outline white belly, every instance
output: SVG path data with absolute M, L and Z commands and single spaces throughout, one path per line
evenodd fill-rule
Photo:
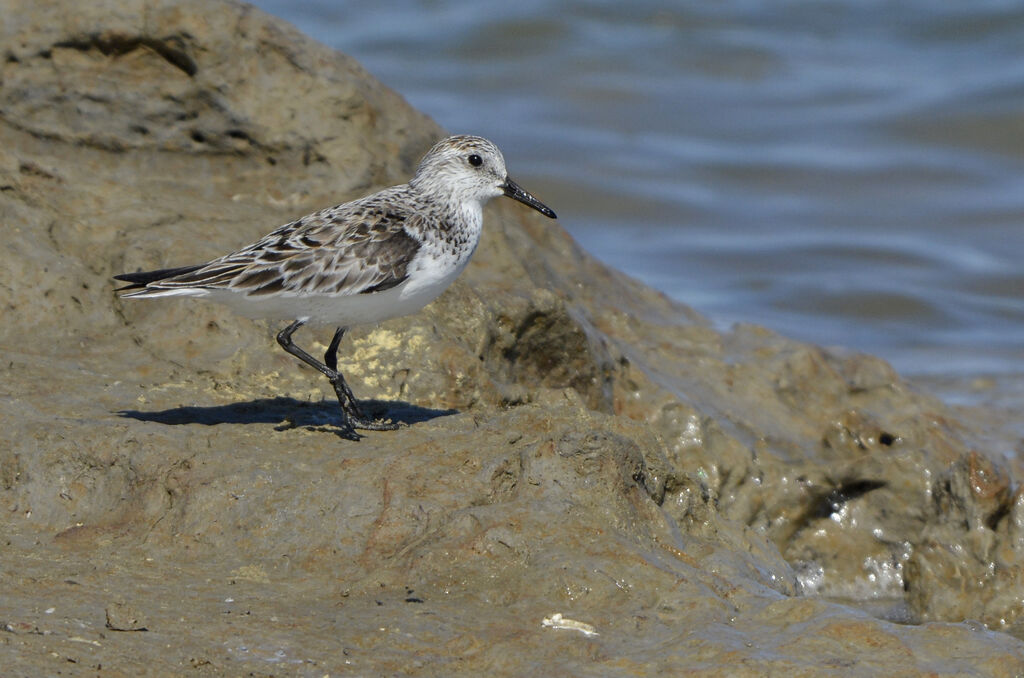
M 347 327 L 377 323 L 387 319 L 415 313 L 435 299 L 452 284 L 465 267 L 472 254 L 471 250 L 461 257 L 436 257 L 424 251 L 409 267 L 409 276 L 402 284 L 387 290 L 364 294 L 343 295 L 337 294 L 315 294 L 303 295 L 287 292 L 273 295 L 251 296 L 225 289 L 181 290 L 178 293 L 193 294 L 227 305 L 239 314 L 249 317 L 283 320 L 302 320 L 312 325 Z

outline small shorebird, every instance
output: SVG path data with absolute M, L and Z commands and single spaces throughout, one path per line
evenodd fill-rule
M 407 184 L 391 187 L 362 198 L 319 211 L 282 226 L 251 245 L 203 264 L 114 276 L 130 284 L 119 289 L 124 298 L 196 296 L 219 302 L 246 316 L 293 321 L 276 335 L 281 348 L 326 375 L 334 388 L 343 413 L 343 434 L 352 440 L 360 437 L 356 430 L 394 430 L 400 424 L 366 418 L 337 367 L 337 348 L 347 328 L 414 313 L 441 294 L 465 268 L 479 241 L 483 223 L 482 206 L 491 199 L 504 194 L 554 219 L 556 214 L 509 178 L 501 151 L 485 138 L 461 135 L 443 139 L 425 155 L 414 177 Z M 292 334 L 304 324 L 336 326 L 322 363 L 292 342 Z

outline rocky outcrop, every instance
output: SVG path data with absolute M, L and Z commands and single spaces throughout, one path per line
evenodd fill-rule
M 720 333 L 693 312 L 592 260 L 556 225 L 509 204 L 488 208 L 485 240 L 462 280 L 422 313 L 351 333 L 340 359 L 355 391 L 410 427 L 351 443 L 334 434 L 334 402 L 321 379 L 275 347 L 272 328 L 194 301 L 127 302 L 116 299 L 109 276 L 122 271 L 199 262 L 241 245 L 302 214 L 408 178 L 418 158 L 443 131 L 347 59 L 244 4 L 142 1 L 127 3 L 5 3 L 0 26 L 0 216 L 7 255 L 0 271 L 3 430 L 0 434 L 0 590 L 0 641 L 11 650 L 4 671 L 18 676 L 97 666 L 127 674 L 345 673 L 516 674 L 559 666 L 565 673 L 754 675 L 1019 674 L 1024 668 L 1024 642 L 966 619 L 1020 636 L 1021 499 L 1012 475 L 942 403 L 913 391 L 878 358 L 830 353 L 748 325 Z M 862 610 L 829 601 L 839 596 L 865 605 Z M 303 329 L 300 344 L 328 340 Z

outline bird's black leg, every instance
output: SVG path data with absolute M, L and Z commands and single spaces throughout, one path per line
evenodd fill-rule
M 337 375 L 337 371 L 318 361 L 302 349 L 293 343 L 291 338 L 293 333 L 304 324 L 302 320 L 297 320 L 279 332 L 277 336 L 277 340 L 280 346 L 287 352 L 313 367 L 319 371 L 330 379 Z
M 337 352 L 342 338 L 347 328 L 338 327 L 325 353 L 324 359 L 325 365 L 336 372 L 337 370 Z
M 342 375 L 337 369 L 337 351 L 346 328 L 338 327 L 325 354 L 325 365 L 335 373 L 335 377 L 329 377 L 343 411 L 351 424 L 356 428 L 367 430 L 395 430 L 401 426 L 396 423 L 368 419 L 363 413 L 357 401 Z
M 318 361 L 292 341 L 292 334 L 304 324 L 301 320 L 297 320 L 278 333 L 277 338 L 278 343 L 285 351 L 301 360 L 322 373 L 333 382 L 339 375 L 335 369 Z M 354 423 L 350 420 L 343 406 L 343 434 L 346 438 L 357 441 L 362 437 L 356 432 Z M 336 366 L 336 357 L 334 361 Z
M 333 371 L 336 377 L 330 379 L 342 408 L 350 418 L 366 421 L 366 417 L 362 413 L 357 401 L 337 368 L 337 353 L 340 342 L 347 328 L 338 327 L 324 356 L 325 365 Z
M 297 320 L 277 334 L 277 340 L 283 349 L 319 371 L 327 377 L 334 388 L 343 412 L 345 428 L 349 438 L 359 439 L 355 429 L 374 430 L 396 430 L 400 425 L 396 423 L 368 420 L 362 413 L 355 398 L 340 372 L 337 369 L 337 350 L 345 330 L 341 328 L 337 329 L 325 355 L 325 363 L 321 363 L 295 344 L 291 338 L 293 333 L 303 325 L 303 321 Z

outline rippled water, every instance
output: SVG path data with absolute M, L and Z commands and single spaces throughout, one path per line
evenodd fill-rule
M 255 4 L 294 23 L 304 32 L 360 60 L 366 68 L 452 132 L 479 133 L 499 142 L 518 181 L 557 209 L 563 225 L 592 253 L 723 323 L 758 322 L 800 339 L 882 355 L 905 374 L 1024 379 L 1024 6 L 1009 2 L 874 2 L 869 0 L 691 3 L 640 1 L 469 3 L 446 0 L 388 3 L 262 0 Z

